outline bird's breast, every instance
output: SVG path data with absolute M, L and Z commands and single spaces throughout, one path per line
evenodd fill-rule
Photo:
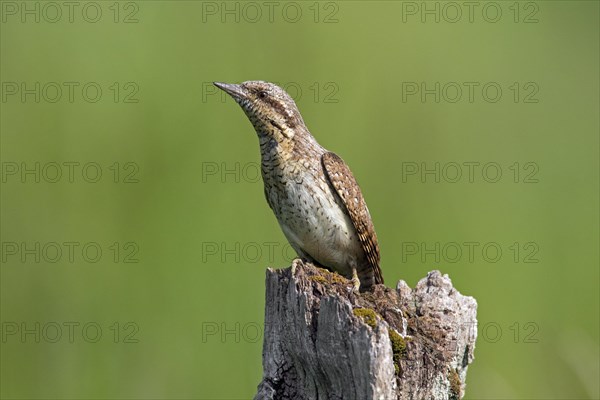
M 308 256 L 323 265 L 337 270 L 342 273 L 347 274 L 351 264 L 363 255 L 355 229 L 344 207 L 340 205 L 336 196 L 326 179 L 319 160 L 306 160 L 297 162 L 288 162 L 266 168 L 263 164 L 263 177 L 265 185 L 265 195 L 288 241 L 301 256 Z

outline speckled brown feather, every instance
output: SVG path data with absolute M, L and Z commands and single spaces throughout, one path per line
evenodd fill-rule
M 357 232 L 360 242 L 368 260 L 369 264 L 373 271 L 376 284 L 383 284 L 384 282 L 379 264 L 380 262 L 380 253 L 377 238 L 371 218 L 367 206 L 360 189 L 351 171 L 344 161 L 334 153 L 328 152 L 322 155 L 322 164 L 329 181 L 337 193 L 346 209 Z
M 240 84 L 214 83 L 215 85 L 231 95 L 244 111 L 258 134 L 261 156 L 261 173 L 265 187 L 265 197 L 288 241 L 298 256 L 332 270 L 354 281 L 355 288 L 359 288 L 355 276 L 360 282 L 360 289 L 366 290 L 376 283 L 384 283 L 379 265 L 380 258 L 377 240 L 368 210 L 359 188 L 349 169 L 339 157 L 323 148 L 310 133 L 293 99 L 281 88 L 271 83 L 262 81 L 247 81 Z

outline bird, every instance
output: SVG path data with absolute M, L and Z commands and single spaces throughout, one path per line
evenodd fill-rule
M 351 280 L 355 291 L 362 292 L 384 282 L 380 265 L 380 252 L 376 232 L 366 203 L 357 182 L 347 164 L 337 155 L 321 146 L 307 128 L 295 102 L 287 92 L 275 84 L 263 81 L 246 81 L 239 84 L 212 82 L 215 86 L 227 93 L 242 109 L 252 124 L 258 136 L 261 156 L 261 173 L 264 184 L 264 195 L 290 245 L 301 259 L 335 272 Z

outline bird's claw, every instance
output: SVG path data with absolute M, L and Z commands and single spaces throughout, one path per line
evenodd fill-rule
M 357 294 L 359 293 L 360 285 L 360 281 L 357 274 L 357 271 L 354 267 L 353 269 L 352 278 L 351 280 L 353 284 L 353 292 Z

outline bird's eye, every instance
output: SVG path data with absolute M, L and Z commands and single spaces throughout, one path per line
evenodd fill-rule
M 260 91 L 259 93 L 259 97 L 262 98 L 266 98 L 267 96 L 267 92 L 265 91 Z

